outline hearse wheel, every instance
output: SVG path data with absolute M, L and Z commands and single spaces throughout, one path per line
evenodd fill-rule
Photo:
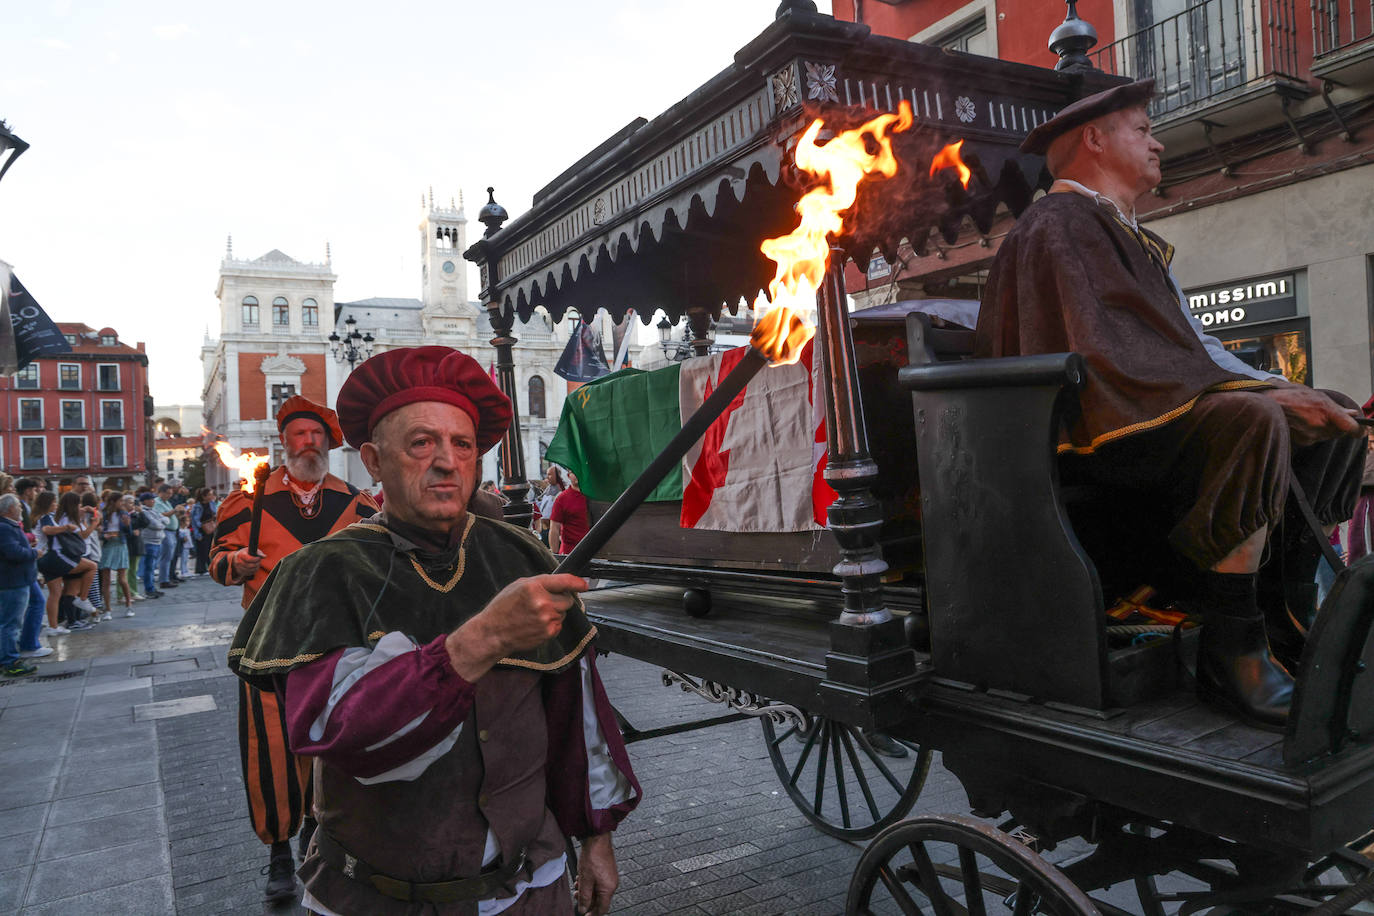
M 1072 916 L 1099 916 L 1099 912 L 1087 895 L 1039 855 L 989 824 L 970 818 L 948 815 L 932 815 L 912 819 L 892 826 L 880 833 L 863 852 L 849 886 L 845 916 L 870 916 L 897 912 L 908 916 L 988 916 L 992 914 Z
M 824 833 L 846 840 L 867 840 L 909 813 L 925 782 L 932 754 L 915 744 L 886 736 L 865 735 L 862 729 L 827 718 L 806 715 L 806 727 L 777 728 L 767 717 L 761 721 L 769 756 L 783 788 L 801 813 Z M 879 749 L 899 753 L 900 757 L 883 755 Z

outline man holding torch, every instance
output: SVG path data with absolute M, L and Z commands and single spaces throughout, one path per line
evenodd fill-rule
M 252 494 L 237 489 L 221 503 L 208 567 L 213 578 L 222 585 L 243 585 L 243 606 L 247 608 L 277 562 L 304 545 L 374 514 L 378 509 L 369 494 L 328 473 L 328 450 L 342 444 L 343 438 L 335 411 L 297 395 L 284 402 L 276 417 L 286 462 L 260 481 Z M 295 863 L 289 843 L 307 821 L 307 830 L 302 833 L 302 856 L 309 839 L 312 804 L 311 762 L 294 758 L 288 748 L 284 714 L 273 691 L 262 692 L 240 683 L 239 736 L 243 776 L 254 831 L 271 849 L 265 897 L 270 902 L 288 899 L 295 894 Z M 300 606 L 296 611 L 304 616 L 309 610 Z
M 502 439 L 512 419 L 510 403 L 475 360 L 450 348 L 429 346 L 390 351 L 365 361 L 345 382 L 338 403 L 343 429 L 386 494 L 385 512 L 302 549 L 278 565 L 248 610 L 230 649 L 230 665 L 240 677 L 283 698 L 293 752 L 317 758 L 317 829 L 302 868 L 308 910 L 336 916 L 403 916 L 420 910 L 442 914 L 571 914 L 574 908 L 565 873 L 565 837 L 582 839 L 575 895 L 581 911 L 604 914 L 618 882 L 610 834 L 640 796 L 612 710 L 596 672 L 592 628 L 577 596 L 587 584 L 577 575 L 554 574 L 555 560 L 532 534 L 470 511 L 481 455 Z

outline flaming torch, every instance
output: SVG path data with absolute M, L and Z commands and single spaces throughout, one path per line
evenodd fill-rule
M 262 512 L 262 500 L 256 496 L 263 493 L 267 479 L 271 472 L 270 460 L 266 455 L 260 456 L 251 451 L 240 454 L 228 442 L 220 441 L 215 443 L 214 448 L 221 462 L 225 467 L 238 473 L 243 491 L 252 497 L 252 506 L 249 537 L 247 548 L 251 556 L 257 556 Z
M 747 353 L 648 466 L 621 495 L 555 570 L 580 574 L 626 520 L 764 366 L 795 363 L 816 331 L 803 317 L 816 300 L 830 260 L 830 235 L 839 235 L 843 229 L 842 212 L 853 206 L 860 182 L 877 173 L 889 178 L 898 171 L 889 133 L 908 129 L 913 122 L 910 106 L 903 101 L 899 114 L 883 114 L 855 129 L 838 134 L 824 146 L 816 143 L 824 122 L 817 118 L 801 137 L 796 154 L 797 166 L 821 179 L 821 185 L 808 192 L 797 205 L 800 224 L 790 235 L 763 241 L 760 250 L 778 265 L 767 294 L 760 294 L 755 303 L 756 322 Z

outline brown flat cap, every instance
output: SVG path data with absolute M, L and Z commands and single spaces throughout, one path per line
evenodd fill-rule
M 1052 118 L 1032 130 L 1020 147 L 1021 152 L 1043 155 L 1054 140 L 1071 130 L 1098 118 L 1118 111 L 1143 105 L 1149 102 L 1153 96 L 1155 83 L 1152 78 L 1124 84 L 1083 98 L 1067 106 Z

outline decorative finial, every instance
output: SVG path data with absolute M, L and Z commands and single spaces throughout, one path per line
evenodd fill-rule
M 433 189 L 430 185 L 428 192 L 428 201 L 429 207 L 432 211 L 434 204 L 434 200 Z
M 464 210 L 464 202 L 463 191 L 459 188 L 458 197 L 458 209 L 461 216 Z
M 802 12 L 817 13 L 818 9 L 815 3 L 810 0 L 782 0 L 776 12 L 775 18 L 779 19 L 791 12 Z
M 1078 16 L 1076 9 L 1077 0 L 1066 0 L 1067 8 L 1066 18 L 1051 34 L 1048 45 L 1050 50 L 1057 54 L 1060 59 L 1054 69 L 1067 72 L 1088 71 L 1097 69 L 1085 53 L 1098 42 L 1098 34 L 1092 25 Z
M 330 266 L 332 263 L 332 256 L 331 245 L 328 240 L 326 243 L 326 266 Z
M 489 200 L 482 208 L 478 216 L 478 220 L 488 227 L 484 233 L 484 237 L 489 237 L 495 234 L 509 217 L 507 211 L 494 200 L 494 187 L 488 187 Z
M 232 234 L 230 234 L 227 239 L 226 255 L 226 259 L 232 260 L 233 256 L 232 249 Z

